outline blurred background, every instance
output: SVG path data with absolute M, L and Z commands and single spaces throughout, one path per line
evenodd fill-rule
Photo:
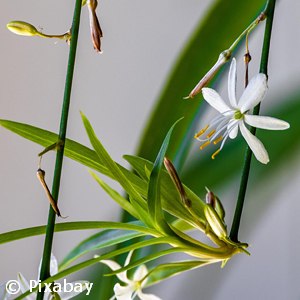
M 133 0 L 111 1 L 104 0 L 99 2 L 98 13 L 104 34 L 102 41 L 103 54 L 97 54 L 93 49 L 90 39 L 87 7 L 83 7 L 68 131 L 68 137 L 90 146 L 78 111 L 83 111 L 91 121 L 98 136 L 114 159 L 124 165 L 123 154 L 134 154 L 147 119 L 173 64 L 195 27 L 214 1 L 202 0 L 157 0 L 147 1 Z M 297 255 L 300 251 L 299 184 L 299 150 L 286 155 L 282 161 L 269 163 L 279 165 L 270 177 L 266 176 L 250 190 L 247 196 L 240 232 L 240 239 L 250 244 L 251 256 L 237 255 L 222 269 L 216 264 L 172 278 L 150 289 L 155 294 L 166 300 L 176 299 L 300 299 L 300 264 Z M 56 132 L 58 128 L 68 53 L 68 47 L 64 42 L 17 36 L 6 30 L 6 23 L 12 20 L 22 20 L 33 24 L 49 34 L 63 33 L 70 28 L 74 1 L 39 1 L 33 0 L 21 1 L 11 0 L 2 3 L 0 13 L 1 54 L 0 59 L 0 118 L 27 123 Z M 0 171 L 0 231 L 3 232 L 45 224 L 47 219 L 49 205 L 36 176 L 38 161 L 37 154 L 42 151 L 41 147 L 0 128 L 1 142 Z M 269 90 L 262 112 L 268 114 L 269 109 L 274 102 L 284 101 L 299 90 L 300 4 L 298 0 L 277 1 L 269 67 Z M 120 209 L 99 187 L 89 175 L 87 168 L 66 158 L 63 167 L 59 206 L 62 214 L 69 216 L 67 221 L 90 220 L 119 220 Z M 0 245 L 0 282 L 16 278 L 17 272 L 21 272 L 28 280 L 37 278 L 38 265 L 42 254 L 44 237 L 40 236 Z M 96 231 L 78 231 L 55 234 L 53 252 L 60 261 L 76 244 Z M 216 193 L 220 196 L 228 213 L 229 225 L 238 187 L 239 175 L 233 180 L 217 187 Z M 253 59 L 250 68 L 250 77 L 258 70 L 264 25 L 251 34 L 250 49 Z M 42 166 L 46 171 L 46 180 L 51 186 L 55 154 L 50 152 L 44 157 Z M 227 70 L 218 82 L 220 93 L 226 96 Z M 243 53 L 238 52 L 237 57 L 241 75 Z M 173 102 L 182 101 L 183 95 L 179 95 Z M 75 276 L 85 279 L 84 273 Z M 200 155 L 195 150 L 190 156 Z M 199 196 L 204 197 L 204 189 Z

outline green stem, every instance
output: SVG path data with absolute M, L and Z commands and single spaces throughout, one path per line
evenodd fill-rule
M 240 185 L 240 188 L 238 197 L 234 216 L 231 230 L 230 234 L 230 238 L 234 241 L 238 242 L 238 232 L 240 224 L 247 186 L 249 176 L 252 152 L 248 145 L 246 150 L 244 163 Z M 267 18 L 266 22 L 264 38 L 261 60 L 260 68 L 260 72 L 265 74 L 268 76 L 267 72 L 268 66 L 269 52 L 273 21 L 276 0 L 268 0 L 266 7 L 264 12 Z M 253 115 L 258 115 L 260 110 L 260 105 L 257 105 L 253 111 Z M 257 129 L 251 126 L 250 132 L 255 135 Z
M 57 203 L 59 192 L 60 182 L 62 170 L 64 150 L 64 142 L 65 144 L 67 126 L 71 92 L 75 62 L 76 53 L 78 36 L 80 20 L 81 6 L 82 0 L 76 0 L 73 18 L 72 27 L 72 37 L 70 47 L 67 71 L 65 85 L 65 89 L 63 101 L 61 117 L 58 143 L 61 145 L 57 151 L 53 182 L 52 189 L 52 195 Z M 56 214 L 55 213 L 51 206 L 50 206 L 47 225 L 46 232 L 42 262 L 40 274 L 40 280 L 46 280 L 50 275 L 50 266 L 51 252 L 53 240 L 55 221 Z M 44 296 L 44 289 L 37 296 L 37 300 L 42 300 Z

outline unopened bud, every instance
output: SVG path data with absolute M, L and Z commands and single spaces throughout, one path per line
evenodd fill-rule
M 167 158 L 165 156 L 164 160 L 164 164 L 168 172 L 178 191 L 183 204 L 187 207 L 191 207 L 191 201 L 187 196 L 185 190 L 177 172 L 174 166 L 171 161 Z
M 89 14 L 90 22 L 90 30 L 93 44 L 94 48 L 97 52 L 102 52 L 101 49 L 101 39 L 103 36 L 103 35 L 98 18 L 96 13 L 96 9 L 98 4 L 97 0 L 88 0 L 87 2 Z
M 204 208 L 204 213 L 208 223 L 214 233 L 222 240 L 226 240 L 227 238 L 227 231 L 226 227 L 223 222 L 220 218 L 216 211 L 214 209 L 210 204 L 206 204 Z
M 224 222 L 225 215 L 225 211 L 223 206 L 219 198 L 211 191 L 207 188 L 206 187 L 207 191 L 206 198 L 206 203 L 211 205 L 213 208 L 217 213 L 222 221 Z
M 12 32 L 19 35 L 26 36 L 34 36 L 38 34 L 38 30 L 32 25 L 28 23 L 21 21 L 12 21 L 7 24 L 7 28 Z
M 231 55 L 231 51 L 227 50 L 224 50 L 219 56 L 219 57 L 217 61 L 213 66 L 198 83 L 190 93 L 185 99 L 192 98 L 194 97 L 201 92 L 202 88 L 206 86 L 213 78 L 221 67 L 230 59 Z

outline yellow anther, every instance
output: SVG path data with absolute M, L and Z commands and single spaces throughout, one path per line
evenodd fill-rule
M 214 139 L 214 143 L 215 145 L 219 143 L 223 138 L 223 136 L 218 137 L 215 141 Z
M 207 136 L 207 138 L 210 138 L 216 131 L 217 130 L 212 130 Z
M 195 134 L 194 138 L 198 138 L 199 137 L 204 133 L 206 132 L 206 131 L 209 127 L 209 125 L 206 125 L 206 127 L 202 129 L 196 134 Z
M 200 146 L 200 150 L 202 150 L 210 144 L 210 141 L 208 141 L 206 142 Z
M 211 157 L 213 159 L 215 159 L 216 155 L 222 150 L 220 149 L 219 148 L 216 152 L 215 151 Z

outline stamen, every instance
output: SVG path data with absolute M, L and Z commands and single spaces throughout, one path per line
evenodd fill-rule
M 202 150 L 210 144 L 210 141 L 205 142 L 204 144 L 200 146 L 200 150 Z
M 213 159 L 215 159 L 216 155 L 221 151 L 220 147 L 216 152 L 215 151 L 211 157 Z
M 215 129 L 211 131 L 207 136 L 207 138 L 209 138 L 217 131 Z
M 218 144 L 223 138 L 223 136 L 221 136 L 214 141 L 214 145 Z
M 202 129 L 196 134 L 195 134 L 194 138 L 198 138 L 199 137 L 204 133 L 206 132 L 206 131 L 209 127 L 209 125 L 206 125 L 206 127 Z

